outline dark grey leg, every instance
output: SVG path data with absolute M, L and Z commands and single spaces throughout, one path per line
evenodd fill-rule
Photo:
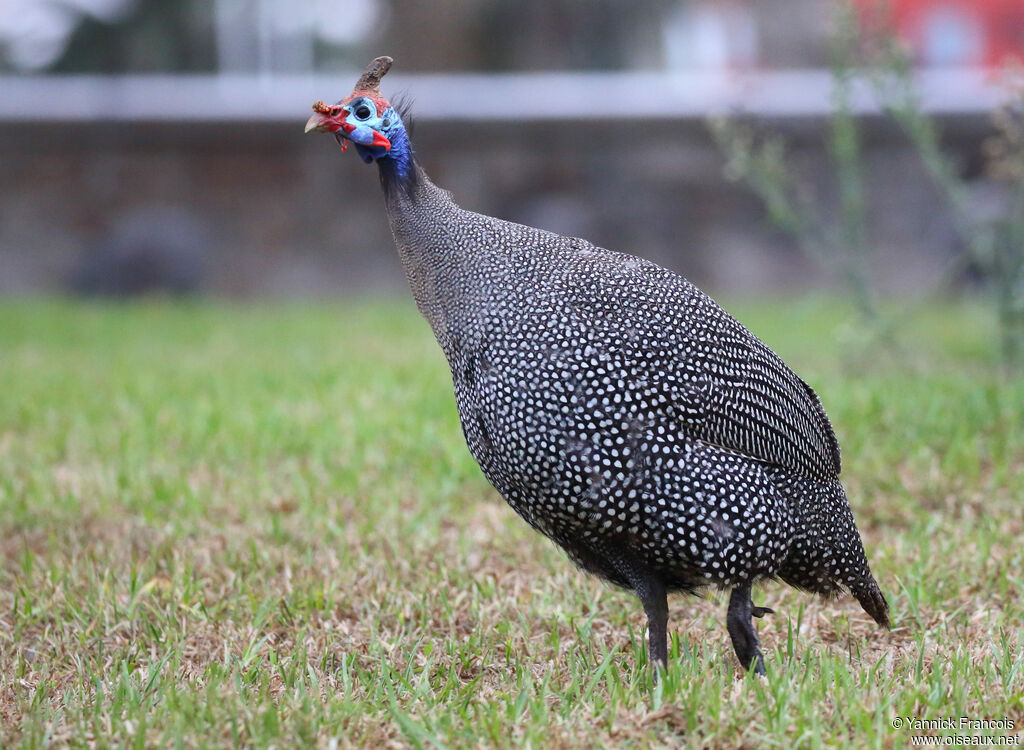
M 668 616 L 667 593 L 664 585 L 661 580 L 653 576 L 645 576 L 636 582 L 634 586 L 635 591 L 643 606 L 648 619 L 649 629 L 649 637 L 650 659 L 652 665 L 655 669 L 660 664 L 662 668 L 667 668 L 667 628 Z
M 775 611 L 766 607 L 756 607 L 752 604 L 750 584 L 746 584 L 732 590 L 727 613 L 727 627 L 737 656 L 744 669 L 752 669 L 759 675 L 766 674 L 758 637 L 752 623 L 752 617 L 762 617 Z
M 611 561 L 617 580 L 633 589 L 643 605 L 648 620 L 649 640 L 649 654 L 655 682 L 657 682 L 657 667 L 667 668 L 667 658 L 668 654 L 667 637 L 668 607 L 666 586 L 658 575 L 648 571 L 645 566 L 628 555 L 606 553 L 605 558 Z

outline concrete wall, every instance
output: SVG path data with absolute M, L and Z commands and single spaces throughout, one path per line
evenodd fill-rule
M 340 154 L 332 138 L 303 136 L 299 121 L 285 125 L 93 123 L 67 128 L 52 124 L 0 125 L 0 293 L 53 292 L 62 288 L 87 250 L 111 241 L 110 231 L 134 216 L 152 222 L 154 236 L 183 234 L 206 254 L 202 287 L 213 293 L 233 295 L 334 295 L 376 288 L 402 288 L 404 280 L 387 227 L 375 169 L 361 163 L 353 153 Z M 835 283 L 832 273 L 804 257 L 792 240 L 768 226 L 759 202 L 744 188 L 724 180 L 721 158 L 700 121 L 654 121 L 640 141 L 623 141 L 614 123 L 422 123 L 413 136 L 423 165 L 464 207 L 590 239 L 596 243 L 649 257 L 712 289 L 740 294 L 799 289 Z M 923 290 L 933 283 L 956 248 L 956 240 L 936 193 L 898 133 L 877 121 L 870 128 L 865 150 L 877 274 L 889 290 Z M 823 150 L 824 122 L 774 123 L 789 136 L 808 189 L 828 203 L 833 190 L 829 163 Z M 949 144 L 968 170 L 976 168 L 987 125 L 979 118 L 944 122 Z M 185 214 L 200 228 L 194 230 L 174 217 Z

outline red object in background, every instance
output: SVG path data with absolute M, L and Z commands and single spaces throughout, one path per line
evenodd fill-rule
M 911 44 L 917 63 L 927 66 L 1002 66 L 1014 59 L 1024 62 L 1024 0 L 891 0 L 881 3 L 877 0 L 856 0 L 863 19 L 873 25 L 886 18 L 898 34 Z

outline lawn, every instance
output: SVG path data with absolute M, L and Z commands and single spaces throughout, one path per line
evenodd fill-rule
M 1024 379 L 998 372 L 991 323 L 980 308 L 962 304 L 934 306 L 909 318 L 898 349 L 873 349 L 840 304 L 820 298 L 730 306 L 818 390 L 844 447 L 844 478 L 876 577 L 891 601 L 893 630 L 879 631 L 852 600 L 822 601 L 774 583 L 754 595 L 778 613 L 758 622 L 766 656 L 767 680 L 741 673 L 724 627 L 725 597 L 672 598 L 670 671 L 656 687 L 646 665 L 643 613 L 634 597 L 581 574 L 507 507 L 483 479 L 462 441 L 444 360 L 410 302 L 402 298 L 330 303 L 226 303 L 85 305 L 48 301 L 0 302 L 0 746 L 339 747 L 847 746 L 904 747 L 916 733 L 1019 739 L 1024 728 Z M 1016 728 L 912 729 L 893 720 L 961 718 L 1014 721 Z

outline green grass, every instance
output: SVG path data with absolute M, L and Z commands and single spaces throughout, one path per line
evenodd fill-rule
M 822 601 L 774 583 L 755 597 L 779 613 L 759 622 L 769 673 L 766 681 L 740 673 L 724 627 L 724 598 L 672 598 L 670 669 L 655 687 L 646 665 L 643 615 L 635 598 L 578 573 L 555 547 L 529 529 L 490 489 L 463 445 L 444 360 L 410 302 L 391 299 L 340 304 L 174 305 L 163 302 L 108 306 L 26 301 L 0 303 L 0 746 L 275 747 L 664 746 L 903 747 L 915 731 L 892 729 L 893 717 L 1012 719 L 1024 730 L 1024 544 L 1024 380 L 997 373 L 992 326 L 980 310 L 958 304 L 914 316 L 910 352 L 872 350 L 846 321 L 848 309 L 821 299 L 732 306 L 737 314 L 819 390 L 844 448 L 844 476 L 876 575 L 891 602 L 894 629 L 879 632 L 851 600 Z

